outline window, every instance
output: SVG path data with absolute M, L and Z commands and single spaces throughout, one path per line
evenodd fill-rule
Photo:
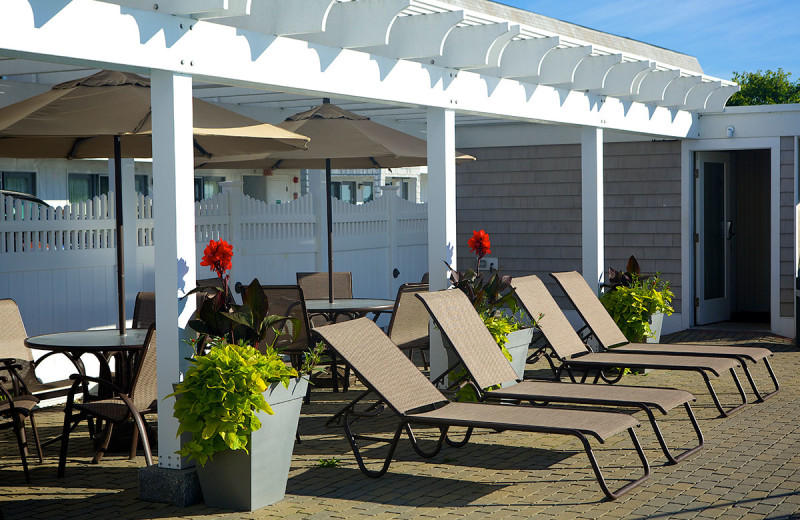
M 401 195 L 404 200 L 409 200 L 409 181 L 402 181 L 401 184 Z
M 194 181 L 195 201 L 198 201 L 211 198 L 222 191 L 218 183 L 225 181 L 225 177 L 195 177 Z
M 355 204 L 356 202 L 356 181 L 344 181 L 340 182 L 331 182 L 331 192 L 332 196 L 344 202 Z
M 362 202 L 366 203 L 373 200 L 373 184 L 362 184 Z
M 68 176 L 68 196 L 70 203 L 81 202 L 109 192 L 109 180 L 107 175 L 76 173 L 70 173 Z
M 149 187 L 149 180 L 147 175 L 135 175 L 134 182 L 135 180 L 135 191 L 145 196 L 150 196 Z
M 21 192 L 36 195 L 36 190 L 35 173 L 31 172 L 2 172 L 0 175 L 0 189 Z

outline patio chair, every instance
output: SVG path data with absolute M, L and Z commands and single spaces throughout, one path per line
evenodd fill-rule
M 148 329 L 150 326 L 155 324 L 156 313 L 155 312 L 155 292 L 139 292 L 136 297 L 133 314 L 132 328 L 141 329 Z
M 28 336 L 17 305 L 13 299 L 0 299 L 0 353 L 0 364 L 11 365 L 17 364 L 21 367 L 18 371 L 23 394 L 31 394 L 42 400 L 65 396 L 69 391 L 71 383 L 68 379 L 45 383 L 36 377 L 35 370 L 44 360 L 57 353 L 48 352 L 34 362 L 31 350 L 25 346 L 25 340 Z M 72 363 L 78 372 L 83 372 L 84 368 L 81 359 L 68 354 L 64 354 Z
M 387 334 L 392 341 L 413 360 L 414 351 L 419 351 L 423 361 L 424 369 L 428 370 L 428 362 L 424 353 L 429 350 L 429 319 L 428 314 L 421 302 L 414 295 L 426 292 L 430 289 L 428 283 L 407 283 L 399 287 Z
M 462 366 L 467 370 L 464 377 L 450 383 L 450 388 L 466 383 L 472 387 L 479 401 L 498 400 L 571 404 L 582 404 L 606 406 L 639 408 L 645 412 L 652 426 L 658 441 L 669 463 L 674 464 L 703 448 L 703 436 L 689 402 L 696 398 L 687 391 L 668 388 L 655 388 L 617 385 L 613 386 L 546 381 L 523 381 L 510 386 L 489 391 L 484 389 L 517 380 L 516 373 L 499 348 L 470 301 L 461 290 L 448 290 L 421 294 L 417 296 L 424 304 L 448 344 L 454 349 L 459 361 L 434 380 L 434 384 L 442 380 L 457 367 Z M 664 414 L 680 405 L 684 406 L 699 441 L 697 445 L 673 457 L 666 443 L 654 414 L 654 409 Z M 549 332 L 550 316 L 543 316 L 537 323 Z
M 305 298 L 310 299 L 327 299 L 329 296 L 328 272 L 298 272 L 296 275 L 297 284 L 302 288 Z M 332 272 L 334 297 L 342 299 L 347 298 L 353 298 L 352 283 L 352 273 L 348 271 L 346 272 Z M 322 315 L 310 316 L 310 324 L 314 327 L 321 326 L 331 322 Z M 336 321 L 340 321 L 339 316 L 343 317 L 347 319 L 352 318 L 345 315 L 338 315 Z
M 22 383 L 19 371 L 23 369 L 22 364 L 8 364 L 0 367 L 0 429 L 13 429 L 17 441 L 26 482 L 30 482 L 30 478 L 27 461 L 28 447 L 24 424 L 25 418 L 30 418 L 31 427 L 40 463 L 43 463 L 42 449 L 34 418 L 34 408 L 39 403 L 39 399 L 33 395 L 19 393 L 19 387 Z M 16 392 L 9 391 L 6 384 L 16 388 Z
M 584 341 L 593 335 L 602 348 L 617 351 L 634 352 L 644 354 L 673 354 L 720 357 L 727 357 L 735 359 L 740 363 L 758 402 L 762 402 L 781 390 L 768 358 L 774 354 L 767 348 L 744 346 L 679 345 L 650 343 L 630 343 L 613 320 L 580 273 L 573 271 L 551 274 L 567 296 L 585 323 L 588 333 L 583 337 Z M 759 360 L 763 360 L 775 389 L 764 395 L 759 391 L 748 367 L 748 362 L 758 364 Z
M 64 477 L 70 432 L 84 419 L 97 418 L 106 422 L 105 434 L 100 448 L 92 462 L 97 464 L 108 448 L 114 425 L 121 424 L 132 418 L 136 427 L 133 432 L 131 446 L 130 459 L 134 459 L 140 437 L 142 443 L 147 466 L 153 465 L 151 451 L 148 439 L 144 414 L 157 412 L 157 384 L 156 373 L 157 355 L 155 326 L 151 326 L 148 330 L 143 349 L 134 373 L 132 388 L 129 394 L 108 380 L 77 374 L 72 375 L 73 384 L 68 395 L 63 426 L 58 471 L 58 477 Z M 90 381 L 113 391 L 113 397 L 81 403 L 75 402 L 75 394 Z
M 353 434 L 351 421 L 366 414 L 356 413 L 354 402 L 344 415 L 344 430 L 361 471 L 371 477 L 379 477 L 387 471 L 402 432 L 406 430 L 414 451 L 424 457 L 431 457 L 440 451 L 450 427 L 467 427 L 467 438 L 458 445 L 465 443 L 474 428 L 520 431 L 576 436 L 582 444 L 601 489 L 609 499 L 615 499 L 645 481 L 650 475 L 649 465 L 633 428 L 640 423 L 629 415 L 611 412 L 562 409 L 548 407 L 514 406 L 481 403 L 449 402 L 373 322 L 365 317 L 322 327 L 315 331 L 351 365 L 361 380 L 400 420 L 391 440 Z M 627 430 L 644 469 L 644 475 L 613 491 L 608 486 L 593 453 L 589 436 L 603 444 L 608 438 Z M 389 443 L 388 453 L 380 470 L 370 470 L 366 466 L 357 441 L 366 440 Z M 419 446 L 412 428 L 417 425 L 439 428 L 440 434 L 433 452 L 426 452 Z
M 273 329 L 267 332 L 266 343 L 271 344 L 275 342 L 274 347 L 284 354 L 289 356 L 294 367 L 298 370 L 302 364 L 304 355 L 313 344 L 310 334 L 310 328 L 302 288 L 298 285 L 261 285 L 268 302 L 270 314 L 296 318 L 300 324 L 295 334 L 292 322 L 286 321 L 282 330 L 276 341 Z M 306 405 L 310 402 L 310 391 L 310 384 L 305 400 Z
M 671 370 L 698 372 L 703 378 L 715 405 L 721 416 L 726 417 L 740 410 L 748 401 L 734 369 L 740 364 L 734 359 L 719 357 L 702 357 L 683 355 L 657 355 L 610 351 L 593 352 L 581 340 L 541 280 L 535 275 L 517 277 L 513 281 L 517 298 L 530 315 L 547 317 L 546 324 L 541 330 L 547 342 L 532 357 L 545 357 L 558 380 L 565 369 L 571 380 L 576 381 L 571 370 L 583 371 L 582 383 L 592 370 L 598 370 L 594 382 L 598 381 L 601 377 L 608 382 L 615 382 L 621 378 L 624 368 Z M 729 371 L 739 392 L 742 403 L 727 410 L 723 408 L 711 382 L 711 377 L 719 377 L 724 371 Z M 619 369 L 619 377 L 609 381 L 603 374 L 603 369 Z M 552 360 L 553 356 L 560 361 L 560 366 L 556 367 Z M 547 348 L 552 350 L 552 355 L 546 353 Z

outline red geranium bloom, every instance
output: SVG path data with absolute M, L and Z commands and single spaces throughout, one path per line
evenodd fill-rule
M 483 230 L 478 231 L 473 231 L 473 236 L 467 241 L 470 248 L 477 256 L 480 259 L 491 253 L 489 235 Z
M 204 255 L 200 264 L 202 266 L 209 266 L 211 271 L 215 271 L 219 278 L 223 278 L 226 271 L 232 268 L 232 264 L 231 260 L 233 255 L 232 246 L 224 240 L 215 241 L 211 240 L 204 251 Z

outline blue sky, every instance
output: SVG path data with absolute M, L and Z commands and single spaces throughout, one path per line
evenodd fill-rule
M 779 67 L 792 74 L 792 81 L 800 81 L 800 0 L 500 0 L 501 3 L 609 33 L 634 39 L 697 57 L 706 74 L 723 79 L 731 79 L 733 71 L 775 70 Z

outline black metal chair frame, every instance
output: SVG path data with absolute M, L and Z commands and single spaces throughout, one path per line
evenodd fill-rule
M 37 450 L 39 462 L 43 463 L 42 447 L 36 426 L 33 410 L 28 411 L 27 409 L 15 406 L 15 399 L 25 395 L 38 402 L 38 398 L 29 394 L 26 389 L 24 382 L 17 371 L 23 369 L 20 364 L 7 363 L 0 367 L 0 371 L 8 371 L 9 377 L 0 375 L 0 396 L 3 402 L 7 402 L 9 407 L 3 414 L 11 419 L 10 423 L 3 424 L 0 429 L 13 429 L 17 441 L 26 482 L 31 482 L 27 460 L 28 450 L 28 444 L 25 432 L 24 420 L 26 417 L 30 419 L 32 432 Z M 14 396 L 3 386 L 2 382 L 8 382 L 10 376 L 11 380 Z

